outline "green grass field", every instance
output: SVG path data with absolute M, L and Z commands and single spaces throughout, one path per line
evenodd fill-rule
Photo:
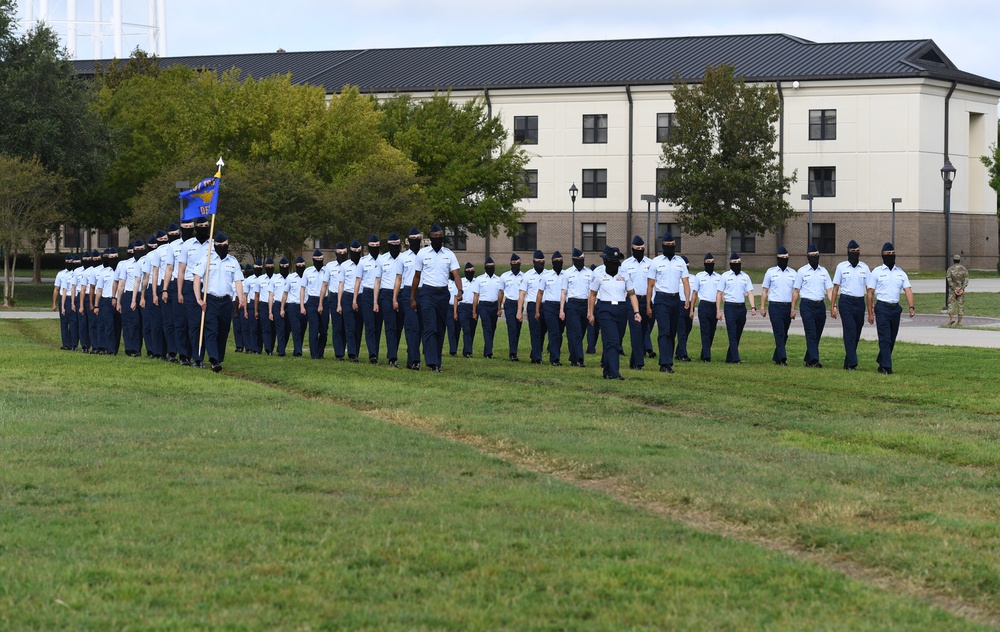
M 730 629 L 975 629 L 1000 625 L 1000 449 L 1000 407 L 995 392 L 995 351 L 898 344 L 893 377 L 874 374 L 875 344 L 861 342 L 862 373 L 770 365 L 770 335 L 746 333 L 743 365 L 684 363 L 674 375 L 627 372 L 627 382 L 603 382 L 593 355 L 586 370 L 448 357 L 443 375 L 345 363 L 232 354 L 222 375 L 143 360 L 61 353 L 54 321 L 0 321 L 0 628 L 9 629 Z M 840 341 L 824 340 L 822 354 L 836 364 Z M 798 353 L 803 339 L 793 337 L 789 354 Z

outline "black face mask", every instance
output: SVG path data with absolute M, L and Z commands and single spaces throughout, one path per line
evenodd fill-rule
M 313 264 L 314 266 L 317 270 L 321 270 L 323 266 L 323 259 L 318 259 L 314 258 L 313 260 Z
M 544 262 L 540 262 L 534 261 L 533 264 L 533 268 L 536 273 L 541 274 L 544 270 Z
M 674 245 L 663 245 L 662 248 L 664 256 L 669 259 L 673 258 L 675 254 L 676 246 Z
M 393 259 L 397 258 L 401 250 L 401 246 L 398 244 L 389 244 L 388 250 L 390 255 Z
M 788 257 L 777 257 L 777 265 L 782 271 L 786 270 L 788 265 L 789 259 Z
M 361 255 L 360 251 L 351 251 L 349 256 L 351 261 L 355 264 L 358 264 L 360 260 L 361 256 Z
M 195 235 L 199 242 L 204 243 L 208 240 L 209 236 L 209 232 L 210 228 L 207 226 L 198 226 L 194 229 Z
M 134 249 L 133 254 L 134 261 L 135 260 L 137 260 L 141 258 L 145 253 L 144 249 Z
M 274 270 L 274 266 L 265 266 L 264 268 L 266 276 L 269 278 L 273 276 Z
M 807 260 L 809 264 L 814 270 L 818 269 L 819 263 L 819 255 L 808 255 Z
M 513 263 L 515 264 L 511 264 L 511 273 L 516 276 L 516 275 L 520 273 L 521 268 L 521 264 L 519 263 Z
M 710 275 L 714 273 L 715 267 L 715 266 L 714 262 L 710 263 L 705 263 L 704 265 L 704 269 L 706 273 Z
M 180 238 L 185 241 L 192 238 L 194 235 L 194 226 L 188 227 L 183 227 L 183 225 L 180 229 Z
M 430 239 L 432 248 L 437 252 L 439 252 L 443 246 L 444 240 L 443 236 L 439 237 L 431 237 Z
M 170 232 L 172 233 L 168 233 L 168 241 L 171 242 L 178 240 L 182 237 L 181 236 L 180 232 Z
M 611 276 L 615 276 L 619 272 L 620 266 L 620 262 L 616 261 L 607 261 L 605 265 L 606 272 Z
M 229 245 L 227 244 L 222 245 L 216 244 L 215 247 L 215 251 L 221 259 L 225 259 L 228 255 L 229 251 Z
M 475 275 L 474 270 L 470 269 L 466 269 L 468 270 L 465 270 L 465 278 L 470 281 L 472 281 Z
M 373 258 L 377 258 L 379 255 L 380 251 L 380 247 L 378 246 L 369 246 L 368 249 L 368 254 Z
M 558 274 L 561 273 L 563 266 L 563 262 L 558 260 L 554 260 L 552 263 L 552 268 L 554 272 Z
M 848 252 L 848 260 L 851 266 L 855 268 L 858 264 L 860 259 L 860 252 Z
M 634 249 L 632 249 L 632 255 L 637 261 L 641 261 L 643 259 L 644 255 L 644 250 Z
M 895 254 L 887 255 L 889 254 L 883 254 L 882 257 L 883 262 L 887 267 L 891 269 L 894 267 L 896 258 Z
M 495 265 L 488 265 L 486 266 L 485 267 L 485 273 L 490 277 L 494 276 L 495 272 Z
M 336 260 L 338 264 L 342 264 L 343 262 L 347 260 L 347 253 L 345 252 L 337 252 L 335 256 L 336 256 Z
M 157 244 L 156 242 L 155 248 L 157 248 L 165 245 L 171 241 L 167 238 L 163 238 L 161 239 L 157 239 Z
M 584 265 L 584 259 L 582 258 L 575 258 L 572 260 L 574 266 L 578 271 L 583 269 Z
M 287 278 L 289 274 L 289 268 L 286 264 L 285 266 L 280 266 L 280 274 L 283 278 Z
M 741 263 L 730 263 L 730 269 L 733 273 L 737 275 L 741 273 Z
M 417 253 L 421 246 L 421 239 L 408 239 L 409 248 L 412 252 Z
M 304 275 L 305 265 L 303 264 L 297 264 L 296 267 L 296 273 L 300 276 Z

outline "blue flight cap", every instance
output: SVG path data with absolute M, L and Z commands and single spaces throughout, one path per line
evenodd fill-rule
M 130 246 L 131 248 L 140 247 L 145 247 L 145 242 L 141 239 L 136 239 Z
M 544 253 L 540 250 L 536 250 L 533 255 L 533 259 L 545 259 L 545 257 Z
M 847 246 L 849 250 L 854 249 L 860 249 L 859 245 L 854 239 L 850 240 Z
M 111 255 L 113 254 L 116 255 L 118 254 L 116 249 L 110 247 L 105 249 L 104 254 Z
M 250 263 L 246 263 L 244 266 L 244 271 L 247 272 L 252 272 L 253 267 Z
M 361 248 L 361 244 L 358 240 L 354 239 L 355 240 L 352 240 L 350 244 L 350 248 L 353 250 L 360 250 Z
M 411 228 L 408 234 L 408 237 L 418 237 L 422 235 L 422 234 L 419 229 L 415 227 L 411 227 Z
M 289 260 L 285 257 L 284 256 L 280 259 L 279 264 L 281 266 L 288 266 L 289 264 Z
M 671 232 L 669 231 L 668 231 L 663 234 L 662 239 L 663 242 L 668 242 L 673 241 L 675 240 Z
M 267 266 L 274 266 L 274 259 L 269 257 L 264 260 L 264 265 Z
M 487 257 L 487 259 L 485 261 L 485 265 L 491 265 L 491 264 L 495 265 L 495 263 L 492 257 Z
M 618 248 L 609 247 L 606 253 L 602 253 L 601 257 L 606 261 L 615 261 L 620 262 L 624 260 L 624 256 Z
M 376 244 L 376 245 L 380 243 L 380 241 L 377 235 L 373 234 L 369 237 L 368 243 L 369 241 L 369 244 Z
M 782 246 L 778 248 L 777 253 L 778 256 L 785 255 L 787 256 L 789 253 L 786 247 Z
M 99 250 L 95 249 L 94 249 L 91 254 L 91 257 L 100 257 L 102 253 Z
M 65 260 L 68 261 L 72 261 L 73 257 L 70 253 L 65 256 Z
M 217 243 L 224 242 L 228 242 L 228 237 L 223 231 L 218 231 L 215 236 L 214 241 Z
M 167 232 L 161 229 L 158 229 L 155 234 L 155 238 L 158 239 L 163 238 L 167 236 Z
M 632 245 L 635 246 L 644 246 L 644 241 L 639 235 L 635 235 L 632 241 Z
M 562 256 L 560 251 L 557 250 L 553 252 L 552 257 L 553 260 L 558 259 L 562 260 Z
M 207 217 L 203 216 L 199 216 L 195 218 L 194 223 L 197 225 L 209 224 L 209 221 Z
M 467 262 L 464 267 L 466 270 L 469 269 L 474 269 L 474 265 L 470 262 Z
M 606 254 L 610 249 L 610 248 L 607 244 L 603 247 L 602 252 L 602 254 Z
M 181 229 L 180 228 L 176 223 L 172 223 L 168 225 L 167 230 L 169 232 L 177 232 Z
M 302 256 L 298 256 L 295 261 L 296 265 L 305 263 L 305 261 Z
M 317 248 L 318 249 L 314 249 L 313 255 L 313 258 L 324 258 L 324 255 L 321 250 Z
M 345 242 L 338 242 L 335 247 L 336 250 L 347 250 L 347 246 L 343 243 Z
M 730 253 L 730 261 L 738 260 L 741 259 L 740 254 L 734 251 Z
M 254 260 L 253 265 L 255 267 L 260 267 L 262 264 L 261 258 L 260 260 L 259 258 Z
M 814 244 L 810 244 L 808 248 L 807 253 L 812 253 L 814 252 L 818 254 L 819 250 Z
M 575 248 L 574 248 L 572 252 L 572 258 L 583 258 L 584 254 L 582 250 Z
M 443 230 L 437 223 L 433 223 L 431 227 L 430 232 L 443 232 Z
M 895 250 L 894 245 L 890 242 L 885 242 L 882 247 L 882 252 L 889 251 L 893 251 Z
M 388 243 L 392 243 L 395 244 L 400 242 L 400 238 L 398 234 L 394 232 L 390 233 L 387 239 Z
M 519 262 L 521 260 L 518 254 L 514 253 L 512 253 L 510 259 L 511 263 L 515 262 Z
M 711 260 L 714 261 L 714 257 L 713 253 L 709 252 L 707 252 L 704 257 L 704 260 L 707 261 Z
M 151 246 L 157 245 L 157 241 L 154 236 L 150 236 L 149 240 L 147 242 L 148 245 Z

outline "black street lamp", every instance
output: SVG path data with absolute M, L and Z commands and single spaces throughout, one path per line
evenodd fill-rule
M 902 202 L 902 198 L 891 198 L 892 207 L 892 211 L 891 236 L 891 241 L 895 246 L 895 216 L 896 204 Z
M 652 204 L 656 203 L 658 209 L 658 196 L 651 194 L 641 195 L 641 200 L 647 202 L 647 244 L 653 243 L 658 238 L 651 233 L 650 222 L 651 216 Z M 655 230 L 659 231 L 658 218 L 657 216 L 657 222 Z M 652 252 L 656 252 L 656 248 L 654 246 Z
M 575 201 L 577 197 L 578 189 L 574 182 L 570 187 L 569 191 L 571 199 L 572 208 L 571 213 L 571 248 L 575 250 Z
M 807 243 L 806 247 L 807 251 L 812 242 L 813 238 L 812 236 L 813 232 L 813 195 L 810 191 L 810 193 L 800 195 L 802 200 L 808 200 L 809 204 L 808 219 L 808 226 Z
M 945 256 L 945 271 L 949 266 L 951 245 L 950 240 L 950 218 L 951 190 L 956 174 L 956 169 L 947 158 L 940 171 L 944 186 L 944 205 L 946 241 Z M 946 275 L 945 284 L 945 306 L 947 309 L 947 301 L 949 290 L 949 286 Z

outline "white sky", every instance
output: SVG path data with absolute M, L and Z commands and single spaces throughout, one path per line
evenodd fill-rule
M 837 0 L 816 3 L 799 0 L 510 0 L 354 0 L 166 0 L 168 56 L 211 54 L 321 50 L 683 36 L 729 34 L 784 33 L 819 42 L 912 39 L 933 39 L 960 69 L 1000 81 L 1000 59 L 995 42 L 1000 28 L 1000 3 L 996 0 Z M 125 20 L 145 23 L 147 1 L 123 0 Z M 93 38 L 81 26 L 78 59 L 94 58 Z M 79 19 L 91 19 L 95 0 L 77 0 Z M 68 0 L 48 0 L 50 15 L 65 14 Z M 144 38 L 136 36 L 128 39 L 125 54 L 137 45 L 147 48 Z M 43 0 L 19 0 L 22 18 L 30 2 L 37 8 Z M 110 38 L 102 45 L 105 58 L 114 54 Z M 111 0 L 96 0 L 103 3 L 105 16 L 111 16 Z M 59 33 L 66 29 L 54 24 Z

